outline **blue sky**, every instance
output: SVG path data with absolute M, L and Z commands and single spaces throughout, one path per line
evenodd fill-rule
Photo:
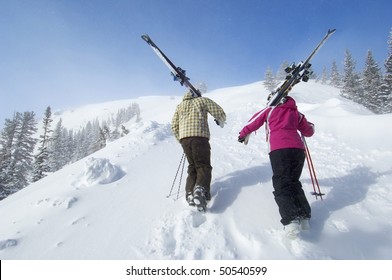
M 349 49 L 357 61 L 357 70 L 361 70 L 368 49 L 372 50 L 374 56 L 381 67 L 387 55 L 387 41 L 392 25 L 392 0 L 299 0 L 293 1 L 249 0 L 0 0 L 0 126 L 16 111 L 34 110 L 39 118 L 49 104 L 53 110 L 66 109 L 86 104 L 121 99 L 126 99 L 144 95 L 183 95 L 185 88 L 172 81 L 167 68 L 140 37 L 146 32 L 174 63 L 186 70 L 193 83 L 204 81 L 210 90 L 245 84 L 262 80 L 267 67 L 277 70 L 283 61 L 293 62 L 305 59 L 329 28 L 337 28 L 336 32 L 320 51 L 313 61 L 314 69 L 321 72 L 323 66 L 329 68 L 333 59 L 342 67 L 345 49 Z

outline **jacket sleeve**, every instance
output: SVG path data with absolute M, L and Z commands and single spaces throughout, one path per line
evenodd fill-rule
M 178 141 L 180 140 L 179 137 L 179 120 L 178 111 L 176 110 L 172 119 L 171 126 L 172 131 L 174 135 Z
M 299 113 L 299 122 L 298 129 L 301 133 L 302 135 L 306 137 L 310 137 L 314 134 L 315 130 L 314 125 L 313 123 L 307 121 L 306 116 L 301 113 Z
M 268 113 L 271 109 L 270 107 L 266 107 L 252 116 L 247 125 L 246 124 L 240 132 L 240 133 L 239 137 L 242 138 L 253 132 L 257 130 L 265 123 Z
M 220 123 L 224 123 L 226 120 L 226 115 L 223 109 L 215 102 L 208 98 L 205 98 L 206 102 L 205 103 L 207 107 L 209 113 Z

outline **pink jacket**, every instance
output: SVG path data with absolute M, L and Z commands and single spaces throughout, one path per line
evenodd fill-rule
M 314 133 L 314 126 L 312 123 L 308 122 L 304 115 L 299 112 L 294 99 L 288 96 L 286 98 L 286 102 L 278 106 L 267 107 L 253 115 L 246 126 L 240 131 L 240 138 L 244 137 L 249 134 L 257 130 L 266 122 L 266 127 L 267 141 L 269 144 L 269 151 L 272 151 L 285 148 L 299 148 L 304 149 L 304 145 L 298 130 L 304 137 L 311 137 Z

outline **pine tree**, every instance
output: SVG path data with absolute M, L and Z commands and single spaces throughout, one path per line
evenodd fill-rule
M 103 125 L 102 132 L 106 141 L 112 140 L 111 139 L 111 134 L 112 134 L 109 127 L 107 125 Z
M 12 119 L 5 119 L 4 127 L 0 135 L 0 200 L 8 196 L 10 193 L 9 189 L 12 184 L 12 170 L 10 169 L 13 157 L 13 151 L 15 144 L 16 135 L 18 134 L 20 129 L 21 115 L 20 113 L 15 113 Z
M 48 148 L 50 157 L 49 158 L 49 163 L 50 169 L 53 173 L 54 172 L 60 169 L 66 164 L 70 161 L 68 160 L 67 155 L 67 150 L 66 150 L 63 128 L 62 124 L 62 120 L 60 117 L 60 119 L 57 123 L 55 128 L 50 138 L 50 142 Z
M 48 148 L 50 135 L 53 131 L 50 129 L 52 121 L 52 117 L 51 119 L 52 114 L 50 106 L 48 106 L 45 113 L 43 120 L 43 134 L 39 136 L 39 142 L 40 146 L 39 146 L 37 155 L 35 156 L 35 160 L 33 178 L 33 182 L 37 181 L 46 176 L 46 173 L 50 172 L 49 157 L 49 153 Z
M 330 77 L 331 85 L 340 88 L 342 85 L 342 79 L 340 73 L 339 73 L 337 65 L 335 59 L 332 63 L 331 69 L 330 72 Z
M 321 82 L 322 84 L 326 84 L 328 80 L 328 75 L 326 67 L 324 65 L 321 79 Z
M 275 77 L 271 68 L 269 67 L 267 67 L 267 69 L 265 73 L 265 76 L 263 84 L 267 90 L 271 92 L 274 91 L 277 83 Z
M 100 149 L 104 148 L 106 146 L 107 140 L 107 136 L 104 129 L 100 127 L 99 132 L 99 142 L 98 142 Z
M 136 116 L 136 122 L 139 122 L 141 119 L 141 114 L 139 105 L 136 103 L 134 103 L 130 106 L 132 106 L 132 110 Z
M 384 77 L 379 91 L 381 102 L 382 102 L 382 106 L 381 113 L 391 113 L 392 111 L 392 27 L 391 29 L 388 42 L 388 56 L 384 63 L 385 71 Z
M 64 156 L 63 154 L 64 161 L 64 165 L 69 163 L 73 162 L 73 158 L 74 152 L 76 148 L 75 147 L 74 135 L 73 130 L 68 130 L 65 128 L 63 128 L 62 133 L 62 137 L 64 140 Z
M 2 133 L 0 143 L 2 147 L 0 154 L 1 158 L 0 170 L 1 192 L 1 199 L 27 186 L 30 180 L 32 170 L 33 156 L 33 151 L 37 140 L 32 137 L 37 130 L 34 112 L 25 112 L 24 114 L 16 113 L 12 121 L 7 121 L 4 132 Z
M 83 128 L 77 132 L 74 139 L 75 139 L 75 146 L 74 157 L 74 161 L 81 159 L 87 156 L 88 156 L 88 142 L 86 138 L 87 136 L 86 132 L 86 128 Z
M 87 134 L 86 142 L 87 140 L 86 146 L 88 146 L 87 156 L 101 149 L 100 138 L 100 127 L 99 122 L 100 121 L 96 120 L 92 123 L 90 122 L 89 121 L 86 127 L 86 136 Z M 116 118 L 116 123 L 118 120 L 118 118 Z
M 380 68 L 377 63 L 374 59 L 371 51 L 368 50 L 364 68 L 361 81 L 363 90 L 363 97 L 362 104 L 368 108 L 372 111 L 376 113 L 380 112 L 382 107 L 382 103 L 381 99 L 379 95 L 379 90 L 381 83 L 382 76 Z
M 37 123 L 35 119 L 35 113 L 31 111 L 32 112 L 24 112 L 22 119 L 21 128 L 20 132 L 16 140 L 16 145 L 14 153 L 14 162 L 12 165 L 14 169 L 15 190 L 17 191 L 27 186 L 30 181 L 31 183 L 31 175 L 33 170 L 32 165 L 33 167 L 34 158 L 33 154 L 34 150 L 37 140 L 33 136 L 37 131 Z
M 343 84 L 342 91 L 342 96 L 348 99 L 352 100 L 356 102 L 361 103 L 362 93 L 362 91 L 360 87 L 359 76 L 355 71 L 356 62 L 352 57 L 351 53 L 348 49 L 345 51 L 344 68 Z

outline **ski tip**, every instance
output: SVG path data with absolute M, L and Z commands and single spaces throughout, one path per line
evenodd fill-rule
M 336 30 L 336 29 L 329 29 L 328 32 L 328 34 L 332 34 L 337 31 Z
M 150 41 L 150 37 L 146 34 L 143 34 L 141 37 L 144 41 L 149 42 Z

